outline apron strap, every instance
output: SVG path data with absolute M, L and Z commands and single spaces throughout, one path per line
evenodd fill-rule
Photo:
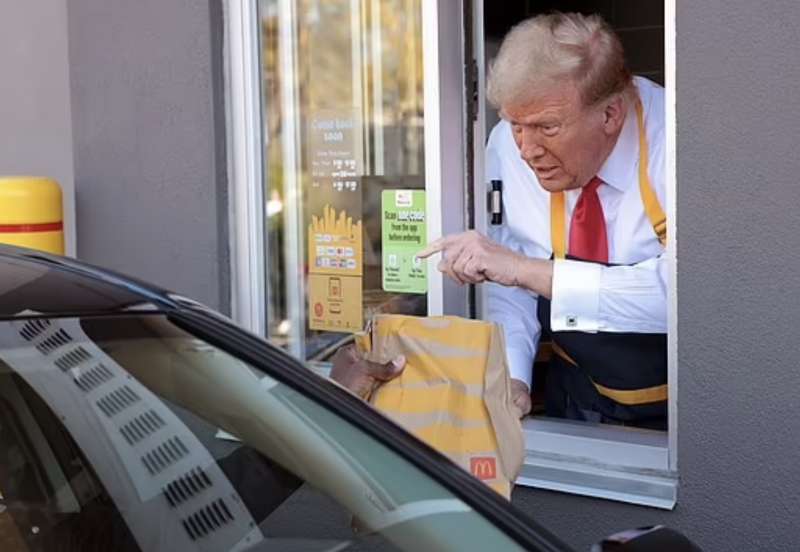
M 555 259 L 564 259 L 566 254 L 566 217 L 565 196 L 564 192 L 550 193 L 551 211 L 551 239 L 553 252 Z
M 649 175 L 649 147 L 647 141 L 644 121 L 643 106 L 638 98 L 635 106 L 637 120 L 639 140 L 639 170 L 638 179 L 644 210 L 660 243 L 666 248 L 666 215 L 653 188 Z M 566 210 L 565 195 L 562 191 L 550 193 L 551 237 L 551 245 L 555 259 L 564 259 L 566 254 Z
M 666 401 L 668 397 L 668 385 L 666 384 L 651 387 L 629 390 L 623 390 L 610 388 L 597 383 L 590 379 L 599 394 L 604 396 L 618 403 L 628 406 L 633 406 L 650 403 Z M 552 345 L 553 353 L 571 365 L 578 367 L 577 362 L 557 343 L 553 340 Z
M 649 160 L 649 152 L 644 122 L 643 107 L 640 100 L 637 99 L 636 106 L 636 111 L 639 134 L 639 186 L 645 212 L 662 246 L 666 247 L 666 216 L 661 206 L 651 183 L 648 170 Z

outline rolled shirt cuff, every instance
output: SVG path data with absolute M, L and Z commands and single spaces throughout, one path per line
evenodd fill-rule
M 509 365 L 509 373 L 510 377 L 524 382 L 531 388 L 533 365 L 533 358 L 530 352 L 521 349 L 507 348 L 506 352 Z
M 551 325 L 552 331 L 573 331 L 596 332 L 601 328 L 599 308 L 600 304 L 600 286 L 603 268 L 600 264 L 568 260 L 556 260 L 554 264 L 551 307 Z

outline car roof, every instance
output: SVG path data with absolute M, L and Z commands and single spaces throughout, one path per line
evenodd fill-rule
M 0 319 L 28 318 L 38 316 L 73 316 L 115 314 L 134 311 L 165 312 L 179 308 L 181 303 L 163 289 L 76 260 L 27 249 L 0 244 Z

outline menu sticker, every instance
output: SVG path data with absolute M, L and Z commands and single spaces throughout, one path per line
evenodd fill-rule
M 307 125 L 306 142 L 310 171 L 305 197 L 305 217 L 307 228 L 308 292 L 308 326 L 313 330 L 344 332 L 359 332 L 363 326 L 363 245 L 361 179 L 363 171 L 361 140 L 363 131 L 358 112 L 352 109 L 334 110 L 329 109 L 312 112 Z
M 407 293 L 423 294 L 427 292 L 427 263 L 415 256 L 427 245 L 425 190 L 388 190 L 382 192 L 382 286 L 385 291 Z
M 309 282 L 309 328 L 317 330 L 352 332 L 360 331 L 363 325 L 362 277 L 363 273 L 362 252 L 362 224 L 360 220 L 355 221 L 344 211 L 337 212 L 332 206 L 324 205 L 321 216 L 313 216 L 308 230 Z

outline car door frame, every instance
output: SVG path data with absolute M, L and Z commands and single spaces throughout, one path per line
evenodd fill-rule
M 526 549 L 550 552 L 564 552 L 573 550 L 563 541 L 439 453 L 378 413 L 362 400 L 338 386 L 315 374 L 301 362 L 261 338 L 201 309 L 190 309 L 167 312 L 168 319 L 177 326 L 261 370 L 276 380 L 290 387 L 339 416 L 400 456 L 442 485 L 499 529 Z

